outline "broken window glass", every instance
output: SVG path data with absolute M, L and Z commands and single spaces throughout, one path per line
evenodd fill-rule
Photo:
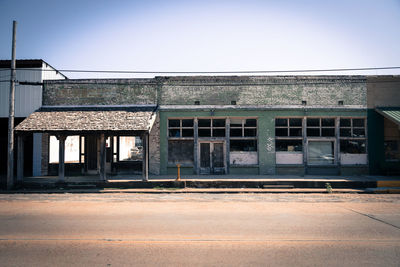
M 302 140 L 281 140 L 277 139 L 275 143 L 276 149 L 276 151 L 281 152 L 301 152 L 302 150 L 303 145 L 302 144 Z
M 364 140 L 341 140 L 340 143 L 340 149 L 341 153 L 357 154 L 361 154 L 366 153 L 366 141 Z

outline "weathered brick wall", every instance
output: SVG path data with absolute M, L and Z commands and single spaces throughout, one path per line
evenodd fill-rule
M 44 83 L 43 94 L 43 105 L 51 106 L 66 105 L 123 105 L 156 104 L 157 98 L 157 82 L 153 79 L 96 79 L 92 80 L 74 80 L 52 81 L 47 81 Z
M 264 76 L 242 77 L 238 76 L 216 77 L 160 77 L 159 80 L 163 79 L 160 98 L 162 105 L 192 105 L 199 100 L 201 105 L 230 105 L 232 101 L 236 101 L 236 105 L 301 105 L 303 101 L 307 101 L 307 105 L 337 106 L 339 99 L 345 105 L 366 105 L 366 79 L 360 76 L 290 76 L 272 77 Z
M 156 175 L 160 174 L 160 122 L 158 114 L 150 132 L 149 139 L 149 172 L 152 174 L 156 174 Z
M 147 104 L 176 105 L 193 105 L 197 100 L 202 105 L 231 105 L 231 101 L 236 101 L 236 105 L 301 105 L 303 101 L 307 101 L 307 106 L 337 106 L 339 101 L 343 101 L 343 105 L 358 106 L 367 106 L 366 78 L 362 76 L 280 76 L 276 77 L 264 76 L 213 76 L 209 77 L 193 76 L 191 77 L 157 77 L 153 79 L 109 79 L 79 80 L 45 81 L 43 93 L 43 105 L 124 105 Z

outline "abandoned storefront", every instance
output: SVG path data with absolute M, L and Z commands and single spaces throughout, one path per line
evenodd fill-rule
M 16 128 L 20 137 L 27 133 L 42 133 L 42 175 L 55 175 L 62 160 L 56 155 L 61 155 L 57 148 L 65 136 L 66 151 L 64 160 L 67 174 L 100 174 L 102 178 L 116 174 L 144 174 L 143 169 L 154 175 L 176 175 L 178 164 L 183 175 L 229 174 L 234 175 L 263 175 L 284 174 L 301 175 L 312 174 L 349 175 L 368 174 L 372 165 L 369 154 L 371 139 L 367 116 L 367 79 L 363 76 L 190 76 L 184 77 L 158 77 L 151 79 L 109 79 L 48 81 L 44 83 L 43 107 Z
M 306 115 L 301 108 L 290 110 L 260 110 L 256 109 L 243 111 L 215 110 L 212 118 L 205 116 L 210 112 L 202 111 L 167 111 L 165 107 L 161 112 L 161 122 L 166 117 L 165 123 L 161 123 L 161 134 L 167 136 L 165 141 L 168 151 L 163 155 L 167 160 L 167 173 L 174 174 L 177 163 L 181 165 L 183 173 L 190 174 L 266 174 L 293 174 L 297 175 L 312 174 L 329 174 L 336 175 L 346 173 L 367 173 L 367 139 L 365 110 L 340 110 L 327 112 L 323 110 L 309 110 Z M 182 116 L 177 117 L 178 113 Z
M 33 133 L 41 133 L 44 147 L 42 163 L 46 165 L 47 175 L 58 175 L 60 180 L 63 180 L 65 174 L 70 175 L 100 175 L 100 179 L 106 180 L 106 176 L 118 173 L 142 174 L 145 180 L 148 176 L 148 138 L 154 122 L 156 115 L 154 106 L 140 107 L 130 107 L 126 106 L 112 107 L 104 106 L 100 107 L 43 107 L 31 115 L 16 128 L 19 144 L 23 144 L 24 137 Z

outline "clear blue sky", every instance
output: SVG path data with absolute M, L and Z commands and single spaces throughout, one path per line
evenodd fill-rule
M 344 68 L 400 66 L 400 0 L 342 0 L 328 1 L 306 0 L 259 1 L 255 0 L 204 1 L 126 1 L 40 0 L 0 0 L 0 59 L 9 59 L 11 54 L 12 20 L 18 20 L 17 41 L 17 59 L 40 58 L 59 69 L 88 69 L 182 71 L 272 70 Z M 399 74 L 400 70 L 363 72 L 365 74 Z M 70 77 L 84 77 L 90 75 L 65 73 Z M 356 71 L 345 74 L 361 74 Z

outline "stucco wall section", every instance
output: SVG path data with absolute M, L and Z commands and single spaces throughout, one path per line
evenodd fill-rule
M 368 108 L 383 107 L 400 107 L 400 76 L 372 76 L 368 78 L 368 85 L 367 89 L 368 95 Z
M 48 81 L 44 83 L 43 96 L 43 105 L 49 106 L 68 105 L 125 105 L 156 104 L 157 100 L 157 85 L 154 79 L 103 79 L 99 80 L 75 80 L 53 81 Z
M 149 139 L 149 172 L 152 174 L 160 175 L 160 120 L 159 115 L 157 115 L 152 128 L 150 132 Z

